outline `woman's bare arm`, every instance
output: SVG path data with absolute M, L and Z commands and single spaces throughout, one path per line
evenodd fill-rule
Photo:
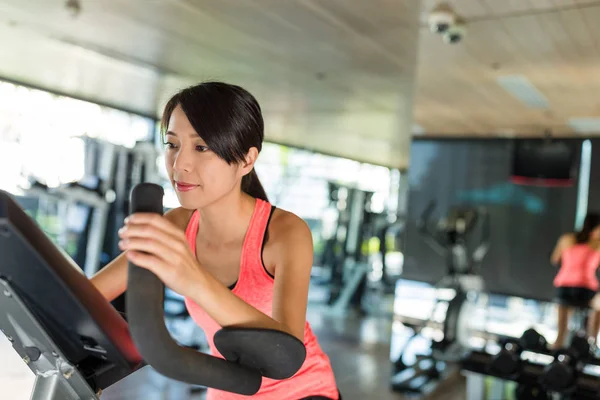
M 99 271 L 90 279 L 92 283 L 96 288 L 109 302 L 112 301 L 125 292 L 127 288 L 128 266 L 128 261 L 125 252 L 121 254 Z M 176 208 L 165 213 L 165 217 L 179 227 L 184 230 L 191 215 L 191 211 L 180 208 Z
M 561 236 L 558 241 L 553 251 L 551 256 L 551 260 L 550 260 L 553 265 L 558 265 L 561 259 L 563 251 L 569 247 L 571 247 L 575 242 L 575 238 L 573 234 L 569 233 Z
M 119 256 L 99 271 L 90 279 L 92 283 L 96 288 L 109 302 L 112 301 L 125 292 L 127 285 L 127 276 L 128 260 L 123 252 Z

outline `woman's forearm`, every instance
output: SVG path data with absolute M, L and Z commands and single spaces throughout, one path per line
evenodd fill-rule
M 90 280 L 96 288 L 109 302 L 112 301 L 125 292 L 127 285 L 127 259 L 124 254 L 122 254 L 94 275 Z
M 287 327 L 247 303 L 231 292 L 232 291 L 207 272 L 202 271 L 198 279 L 191 283 L 192 287 L 189 291 L 191 300 L 197 304 L 212 318 L 222 327 L 243 327 L 273 329 L 278 330 L 292 334 Z

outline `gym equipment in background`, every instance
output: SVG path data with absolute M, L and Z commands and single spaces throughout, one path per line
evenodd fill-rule
M 54 209 L 61 226 L 55 241 L 63 248 L 67 248 L 67 238 L 75 237 L 75 250 L 69 253 L 74 260 L 82 269 L 86 276 L 90 277 L 120 254 L 116 232 L 121 227 L 129 208 L 129 194 L 134 186 L 142 182 L 158 182 L 158 174 L 156 164 L 157 151 L 150 142 L 139 142 L 132 148 L 128 148 L 85 136 L 85 174 L 80 180 L 63 184 L 57 187 L 48 187 L 42 182 L 31 180 L 29 187 L 23 187 L 26 196 L 40 199 L 40 203 L 48 208 Z
M 493 356 L 489 364 L 489 370 L 493 375 L 507 379 L 515 379 L 521 372 L 522 365 L 521 358 L 523 351 L 532 351 L 544 354 L 549 354 L 549 350 L 545 338 L 534 329 L 530 328 L 524 332 L 519 339 L 509 338 L 505 338 L 501 339 L 501 348 L 499 352 Z
M 362 311 L 362 300 L 365 292 L 367 277 L 370 266 L 361 253 L 361 245 L 366 234 L 370 233 L 369 224 L 372 219 L 370 211 L 370 203 L 373 193 L 351 187 L 329 182 L 329 190 L 331 210 L 335 210 L 337 214 L 331 230 L 324 239 L 325 247 L 322 258 L 322 264 L 330 270 L 330 278 L 321 283 L 329 286 L 329 297 L 327 301 L 330 306 L 329 312 L 335 314 L 344 314 L 350 307 Z
M 74 251 L 68 252 L 74 260 L 89 277 L 98 269 L 102 256 L 102 242 L 105 236 L 108 215 L 111 204 L 114 200 L 114 192 L 104 189 L 104 181 L 95 175 L 87 175 L 78 181 L 51 188 L 38 181 L 31 181 L 29 188 L 24 189 L 26 196 L 40 199 L 40 206 L 36 212 L 42 214 L 47 218 L 55 212 L 55 216 L 60 226 L 59 231 L 55 235 L 55 241 L 64 249 L 74 246 Z
M 425 395 L 435 389 L 438 383 L 457 371 L 466 348 L 465 341 L 468 335 L 464 316 L 469 315 L 470 303 L 468 297 L 476 297 L 483 289 L 483 280 L 478 274 L 479 267 L 490 247 L 490 226 L 489 215 L 485 208 L 455 207 L 450 209 L 445 217 L 435 223 L 435 230 L 431 229 L 429 219 L 436 205 L 433 201 L 423 212 L 418 223 L 420 232 L 431 248 L 446 260 L 447 274 L 439 283 L 432 288 L 428 286 L 398 280 L 394 310 L 395 320 L 401 328 L 393 330 L 392 339 L 392 354 L 394 374 L 391 379 L 391 389 L 398 392 Z M 469 245 L 479 226 L 481 231 L 478 244 L 472 252 Z M 429 299 L 423 297 L 425 293 L 432 293 Z M 421 315 L 425 313 L 429 314 L 425 317 Z
M 478 270 L 483 259 L 489 251 L 491 231 L 490 220 L 487 210 L 483 207 L 456 206 L 449 209 L 447 215 L 435 222 L 434 229 L 431 228 L 430 218 L 437 205 L 433 200 L 425 209 L 417 223 L 419 231 L 423 238 L 437 254 L 446 259 L 447 278 L 478 275 Z M 473 251 L 470 250 L 470 236 L 475 232 L 477 225 L 481 226 L 479 243 Z
M 586 338 L 575 337 L 568 348 L 557 352 L 550 351 L 543 336 L 533 329 L 527 329 L 520 338 L 507 337 L 493 338 L 491 334 L 484 345 L 471 351 L 463 360 L 462 367 L 467 377 L 467 400 L 480 400 L 495 399 L 505 395 L 504 382 L 517 382 L 513 397 L 518 400 L 546 399 L 577 400 L 585 400 L 598 399 L 600 395 L 600 361 L 592 356 Z M 484 376 L 499 378 L 492 385 L 486 385 Z M 499 351 L 493 350 L 497 343 L 502 344 Z
M 550 391 L 559 393 L 570 394 L 576 391 L 578 379 L 584 375 L 584 368 L 586 363 L 593 361 L 593 356 L 591 346 L 585 333 L 583 335 L 579 334 L 572 336 L 568 348 L 553 352 L 554 359 L 551 364 L 547 365 L 540 380 L 543 387 Z M 596 395 L 600 395 L 599 390 Z
M 536 300 L 490 293 L 481 293 L 473 307 L 468 323 L 468 339 L 466 343 L 467 350 L 460 364 L 462 375 L 466 376 L 467 391 L 466 400 L 490 400 L 505 399 L 528 400 L 538 399 L 545 400 L 560 400 L 598 398 L 598 385 L 600 381 L 600 360 L 595 358 L 586 339 L 581 337 L 573 341 L 568 348 L 554 353 L 545 339 L 556 335 L 555 324 L 556 307 L 553 303 Z
M 144 269 L 129 264 L 129 295 L 127 301 L 129 325 L 92 285 L 74 262 L 49 239 L 8 193 L 0 191 L 0 276 L 0 328 L 24 361 L 36 376 L 31 400 L 98 399 L 100 392 L 148 363 L 166 376 L 192 384 L 248 395 L 254 394 L 259 389 L 263 376 L 275 379 L 284 379 L 293 375 L 301 366 L 306 355 L 303 343 L 291 335 L 273 330 L 225 328 L 215 334 L 215 344 L 226 359 L 218 358 L 179 346 L 170 336 L 165 326 L 163 306 L 164 285 L 156 276 Z M 151 184 L 140 184 L 132 192 L 132 211 L 162 212 L 162 187 Z
M 378 313 L 382 311 L 381 302 L 385 294 L 393 294 L 394 284 L 400 269 L 398 257 L 390 256 L 387 246 L 388 232 L 392 235 L 402 229 L 402 224 L 378 205 L 374 205 L 373 197 L 374 193 L 352 186 L 329 182 L 329 206 L 322 217 L 320 237 L 323 248 L 316 255 L 311 284 L 325 288 L 328 306 L 327 312 L 334 315 L 342 315 L 350 310 L 363 314 Z

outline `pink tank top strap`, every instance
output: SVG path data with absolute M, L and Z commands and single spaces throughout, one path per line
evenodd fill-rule
M 193 253 L 195 254 L 196 248 L 196 236 L 198 231 L 199 225 L 199 218 L 200 216 L 198 210 L 194 210 L 186 228 L 185 235 Z
M 275 207 L 265 201 L 260 199 L 256 199 L 255 209 L 247 232 L 242 253 L 242 258 L 240 268 L 240 279 L 246 278 L 247 275 L 253 275 L 257 273 L 259 269 L 268 274 L 264 267 L 262 257 L 262 251 L 267 235 L 266 235 L 270 218 Z

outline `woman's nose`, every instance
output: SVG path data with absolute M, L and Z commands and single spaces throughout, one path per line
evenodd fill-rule
M 176 156 L 173 165 L 173 170 L 180 172 L 190 172 L 193 168 L 193 157 L 184 151 L 180 151 Z

